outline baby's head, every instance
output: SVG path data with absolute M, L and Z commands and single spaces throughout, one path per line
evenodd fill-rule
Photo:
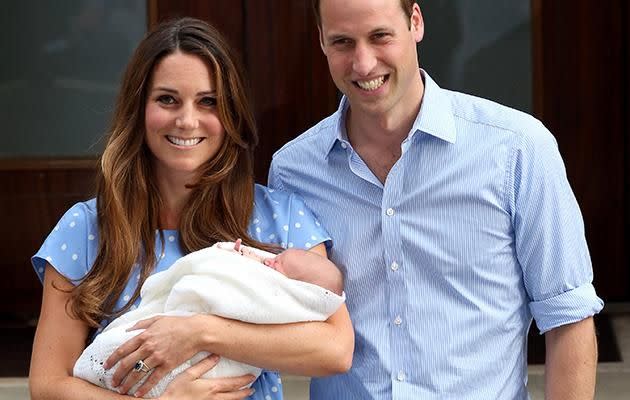
M 309 266 L 313 265 L 317 262 L 321 262 L 322 256 L 316 253 L 304 250 L 296 249 L 288 249 L 279 254 L 275 257 L 264 261 L 264 264 L 292 279 L 302 280 L 305 266 Z

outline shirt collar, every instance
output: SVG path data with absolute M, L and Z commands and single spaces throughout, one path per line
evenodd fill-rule
M 451 100 L 446 91 L 438 86 L 436 82 L 431 78 L 427 72 L 421 69 L 421 73 L 424 79 L 424 92 L 422 104 L 418 115 L 412 127 L 412 133 L 418 130 L 453 144 L 456 142 L 456 133 L 455 124 Z
M 407 139 L 412 139 L 418 131 L 428 134 L 451 143 L 455 143 L 456 139 L 455 125 L 451 103 L 448 96 L 429 75 L 427 72 L 421 69 L 421 74 L 424 80 L 424 91 L 423 98 L 420 110 L 414 121 Z M 333 121 L 335 134 L 330 136 L 330 141 L 327 147 L 326 156 L 330 153 L 337 142 L 343 143 L 349 145 L 345 124 L 345 119 L 349 105 L 346 96 L 342 96 L 339 106 L 334 115 Z

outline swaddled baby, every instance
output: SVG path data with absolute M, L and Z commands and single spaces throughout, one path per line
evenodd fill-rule
M 141 303 L 137 308 L 117 318 L 105 328 L 83 352 L 75 364 L 73 374 L 96 385 L 113 390 L 112 379 L 117 366 L 105 371 L 102 364 L 119 346 L 144 330 L 126 331 L 137 322 L 157 315 L 184 316 L 200 313 L 212 314 L 251 323 L 277 324 L 308 321 L 323 321 L 333 314 L 345 299 L 331 289 L 323 288 L 312 283 L 294 279 L 304 279 L 302 272 L 307 267 L 317 269 L 317 265 L 330 262 L 318 254 L 301 250 L 288 250 L 278 255 L 233 243 L 218 243 L 211 247 L 188 254 L 177 261 L 168 269 L 150 276 L 141 287 Z M 202 377 L 207 378 L 237 376 L 248 374 L 259 376 L 262 369 L 221 357 L 218 364 Z M 159 397 L 171 381 L 180 373 L 208 356 L 208 352 L 200 352 L 173 370 L 163 378 L 146 394 L 145 398 Z M 134 393 L 150 374 L 150 370 L 128 393 Z

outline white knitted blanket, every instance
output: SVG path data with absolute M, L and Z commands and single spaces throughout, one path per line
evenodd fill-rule
M 115 349 L 143 330 L 125 331 L 139 321 L 158 315 L 174 315 L 183 316 L 197 313 L 212 314 L 251 323 L 278 324 L 305 321 L 323 321 L 333 314 L 345 299 L 324 288 L 308 283 L 290 279 L 278 272 L 240 254 L 222 249 L 214 246 L 191 253 L 176 261 L 169 269 L 150 276 L 143 285 L 141 291 L 141 302 L 138 308 L 124 314 L 110 323 L 83 352 L 75 364 L 73 375 L 113 391 L 112 378 L 117 366 L 105 371 L 102 365 Z M 247 374 L 260 375 L 261 369 L 221 357 L 217 365 L 203 376 L 206 378 L 236 376 Z M 168 384 L 180 373 L 210 355 L 206 352 L 200 352 L 165 376 L 144 398 L 155 398 L 161 395 Z M 134 394 L 146 377 L 127 393 Z M 256 250 L 270 258 L 275 255 Z

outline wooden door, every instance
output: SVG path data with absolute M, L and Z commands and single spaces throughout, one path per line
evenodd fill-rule
M 628 129 L 630 125 L 630 85 L 629 81 L 630 7 L 626 0 L 595 2 L 591 0 L 533 0 L 534 38 L 534 102 L 536 114 L 554 134 L 565 162 L 568 176 L 582 211 L 593 264 L 595 285 L 598 292 L 606 301 L 630 301 L 630 260 L 628 254 L 630 223 L 629 211 L 630 197 L 630 145 Z
M 273 152 L 336 108 L 336 90 L 328 74 L 326 62 L 317 43 L 317 34 L 310 8 L 310 2 L 290 0 L 266 0 L 262 1 L 226 0 L 200 1 L 148 0 L 148 22 L 149 28 L 162 20 L 178 16 L 191 16 L 208 21 L 221 30 L 243 58 L 251 88 L 261 140 L 256 153 L 255 170 L 257 182 L 266 183 L 268 168 Z M 15 157 L 10 159 L 0 158 L 0 218 L 3 223 L 0 229 L 0 263 L 4 276 L 0 283 L 0 314 L 13 313 L 37 315 L 41 299 L 41 287 L 30 265 L 30 258 L 62 215 L 73 203 L 93 197 L 95 157 L 71 159 L 52 156 L 33 157 Z

